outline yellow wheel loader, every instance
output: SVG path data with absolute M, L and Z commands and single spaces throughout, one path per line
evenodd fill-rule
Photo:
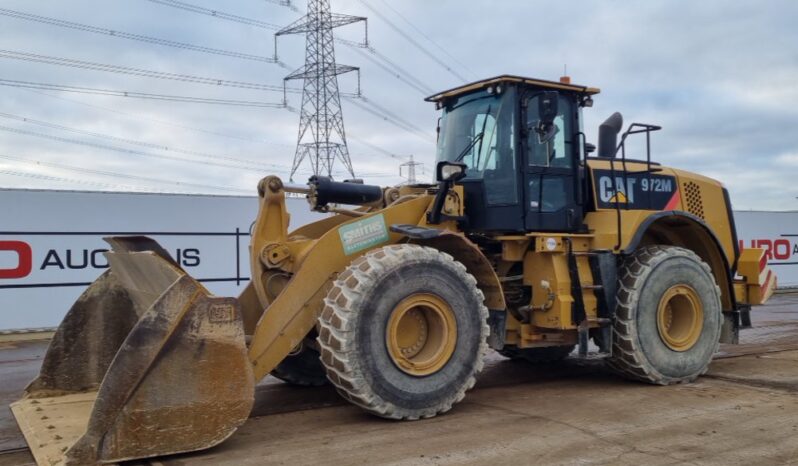
M 39 465 L 98 464 L 198 450 L 220 444 L 249 417 L 256 383 L 271 373 L 291 383 L 309 385 L 331 382 L 343 397 L 367 411 L 386 418 L 408 420 L 431 417 L 450 410 L 474 384 L 489 347 L 509 357 L 533 362 L 561 360 L 577 348 L 576 357 L 603 358 L 609 368 L 630 379 L 661 385 L 692 381 L 705 372 L 720 343 L 735 343 L 752 306 L 767 301 L 777 283 L 760 248 L 739 251 L 728 193 L 719 182 L 651 161 L 650 150 L 627 158 L 627 138 L 636 137 L 648 147 L 656 126 L 633 123 L 622 134 L 623 118 L 616 113 L 601 125 L 597 147 L 588 143 L 582 130 L 582 109 L 591 107 L 598 88 L 504 75 L 430 96 L 441 112 L 435 184 L 384 188 L 314 176 L 306 187 L 288 186 L 272 175 L 258 183 L 259 209 L 250 246 L 251 282 L 239 298 L 215 297 L 189 275 L 155 242 L 145 237 L 110 237 L 109 269 L 87 289 L 69 311 L 55 335 L 38 376 L 11 408 Z M 290 232 L 285 193 L 305 193 L 312 209 L 330 215 Z

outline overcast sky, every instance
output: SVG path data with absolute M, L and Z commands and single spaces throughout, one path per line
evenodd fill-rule
M 337 43 L 338 63 L 360 66 L 365 104 L 342 100 L 354 170 L 368 182 L 385 185 L 400 182 L 399 165 L 411 154 L 425 166 L 419 177 L 430 179 L 434 163 L 434 133 L 437 115 L 425 94 L 481 78 L 507 73 L 557 80 L 566 66 L 574 82 L 603 89 L 585 115 L 588 138 L 594 142 L 598 124 L 615 110 L 624 113 L 625 120 L 663 125 L 664 130 L 653 137 L 653 155 L 659 162 L 717 178 L 729 187 L 736 209 L 798 209 L 798 1 L 558 1 L 504 0 L 499 2 L 451 0 L 332 0 L 335 12 L 369 17 L 369 38 L 376 54 Z M 229 194 L 254 194 L 257 180 L 272 171 L 286 178 L 293 158 L 299 115 L 287 110 L 155 101 L 0 86 L 0 187 L 117 190 L 148 189 Z M 304 36 L 281 37 L 278 54 L 285 66 L 139 42 L 9 17 L 9 10 L 83 25 L 265 57 L 273 54 L 273 30 L 177 9 L 147 0 L 3 0 L 0 4 L 0 56 L 9 51 L 224 80 L 281 86 L 283 77 L 304 62 Z M 158 79 L 0 58 L 0 79 L 145 93 L 280 103 L 283 93 Z M 276 25 L 288 25 L 303 13 L 305 1 L 291 0 L 300 12 L 267 0 L 183 0 L 188 3 Z M 401 127 L 360 108 L 374 103 L 417 129 Z M 356 23 L 335 32 L 342 39 L 360 42 L 364 28 Z M 340 77 L 341 92 L 356 92 L 355 74 Z M 299 108 L 300 95 L 288 93 L 288 105 Z M 403 71 L 386 72 L 384 57 Z M 303 181 L 310 172 L 306 164 L 295 178 Z M 235 168 L 243 160 L 253 161 L 257 167 Z M 66 167 L 96 170 L 105 174 L 80 172 Z M 422 49 L 395 30 L 391 23 L 413 39 Z

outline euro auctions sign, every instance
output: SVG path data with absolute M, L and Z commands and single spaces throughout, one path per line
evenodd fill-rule
M 207 196 L 57 191 L 0 190 L 0 207 L 3 213 L 0 223 L 0 330 L 56 327 L 80 293 L 109 266 L 103 253 L 110 247 L 102 240 L 107 236 L 142 235 L 151 237 L 160 243 L 187 272 L 202 282 L 212 293 L 222 296 L 238 296 L 249 281 L 249 231 L 258 209 L 257 197 Z M 302 199 L 287 199 L 292 228 L 305 224 L 317 217 Z
M 103 254 L 108 248 L 102 237 L 120 235 L 146 235 L 158 241 L 187 272 L 199 280 L 213 293 L 220 296 L 238 296 L 249 281 L 249 231 L 258 209 L 257 197 L 209 196 L 17 190 L 0 190 L 0 331 L 19 329 L 56 327 L 82 291 L 109 266 Z M 735 212 L 740 248 L 757 247 L 766 249 L 768 262 L 777 274 L 780 286 L 798 287 L 798 212 L 742 212 Z M 342 243 L 352 255 L 369 242 L 384 240 L 386 225 L 355 223 L 351 229 L 342 231 Z M 320 218 L 309 210 L 304 199 L 287 199 L 292 229 Z
M 784 212 L 744 211 L 736 211 L 735 216 L 739 241 L 741 249 L 753 247 L 761 248 L 765 250 L 768 263 L 777 275 L 779 287 L 798 287 L 798 211 Z

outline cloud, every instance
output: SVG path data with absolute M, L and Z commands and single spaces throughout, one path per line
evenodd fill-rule
M 578 3 L 519 0 L 486 3 L 457 0 L 385 2 L 390 0 L 365 0 L 459 74 L 473 79 L 510 73 L 557 80 L 566 65 L 575 82 L 603 88 L 594 107 L 585 111 L 587 138 L 595 142 L 598 123 L 618 109 L 628 121 L 662 124 L 663 131 L 653 136 L 654 158 L 664 163 L 719 178 L 730 188 L 734 204 L 746 208 L 795 209 L 795 129 L 798 125 L 798 63 L 795 59 L 798 31 L 791 22 L 798 14 L 798 4 L 788 0 L 773 0 L 764 5 L 742 0 L 690 2 L 683 0 L 586 0 Z M 0 111 L 85 130 L 227 157 L 260 160 L 284 177 L 293 159 L 299 115 L 283 110 L 221 107 L 0 88 Z M 275 65 L 215 56 L 0 17 L 0 48 L 168 72 L 280 85 L 288 70 Z M 106 28 L 259 55 L 272 54 L 274 32 L 137 0 L 48 2 L 7 0 L 2 7 Z M 262 173 L 153 159 L 67 143 L 59 143 L 0 131 L 0 153 L 99 169 L 253 190 Z M 242 100 L 280 101 L 281 93 L 208 86 L 0 59 L 0 78 L 144 92 Z M 433 172 L 435 146 L 366 112 L 344 100 L 343 107 L 355 170 L 380 176 L 365 177 L 368 183 L 397 183 L 399 161 L 371 148 L 371 144 L 424 163 L 428 174 Z M 438 116 L 421 91 L 341 43 L 335 45 L 339 63 L 360 66 L 364 95 L 433 136 Z M 332 0 L 334 11 L 369 16 L 369 38 L 376 51 L 398 65 L 424 87 L 439 90 L 462 84 L 459 79 L 355 0 Z M 224 3 L 224 11 L 281 25 L 290 24 L 299 14 L 262 0 Z M 304 61 L 304 37 L 290 35 L 279 40 L 279 56 L 294 70 Z M 0 175 L 1 185 L 85 189 L 77 184 Z M 47 174 L 125 184 L 130 182 L 47 169 Z M 360 41 L 363 26 L 351 25 L 337 31 L 344 38 Z M 354 92 L 357 81 L 354 75 L 341 77 L 341 91 Z M 190 0 L 206 8 L 223 8 L 211 0 Z M 0 125 L 32 129 L 28 124 L 0 120 Z M 71 134 L 74 139 L 108 143 L 98 138 Z M 300 107 L 299 95 L 289 95 L 290 105 Z M 49 133 L 67 137 L 61 131 L 44 129 Z

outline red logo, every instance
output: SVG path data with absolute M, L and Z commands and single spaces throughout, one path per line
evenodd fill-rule
M 9 251 L 17 253 L 18 257 L 18 264 L 16 268 L 8 269 L 4 269 L 0 268 L 0 279 L 17 279 L 26 277 L 31 273 L 32 267 L 32 249 L 27 243 L 19 241 L 0 241 L 0 251 Z
M 788 239 L 782 238 L 773 240 L 769 239 L 754 239 L 750 240 L 750 247 L 755 248 L 760 248 L 765 250 L 765 258 L 770 261 L 773 260 L 788 260 L 794 255 L 798 255 L 798 244 L 792 245 Z M 745 245 L 743 240 L 739 240 L 740 250 L 744 249 Z

